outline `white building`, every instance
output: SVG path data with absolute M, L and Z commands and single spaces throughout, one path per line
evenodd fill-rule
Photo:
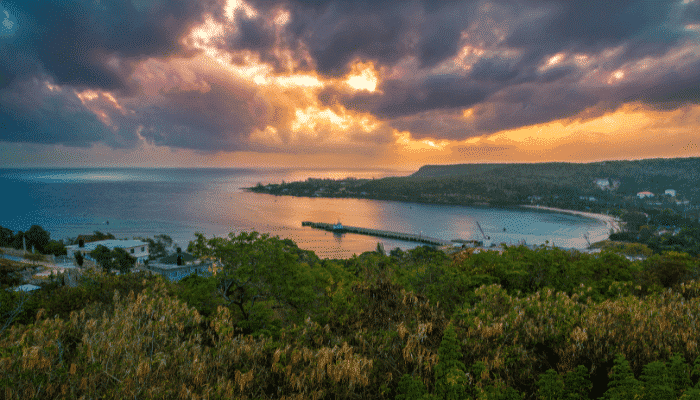
M 86 243 L 85 242 L 82 248 L 79 244 L 71 245 L 66 247 L 68 257 L 74 257 L 75 252 L 80 251 L 85 258 L 92 260 L 89 254 L 91 252 L 101 245 L 113 250 L 116 248 L 122 248 L 133 257 L 137 259 L 137 263 L 143 263 L 149 256 L 149 252 L 148 243 L 138 240 L 103 240 Z
M 654 197 L 654 195 L 653 193 L 646 191 L 642 191 L 644 192 L 639 192 L 637 193 L 637 197 L 640 199 Z
M 674 197 L 676 196 L 676 191 L 673 189 L 667 189 L 664 194 L 669 196 Z

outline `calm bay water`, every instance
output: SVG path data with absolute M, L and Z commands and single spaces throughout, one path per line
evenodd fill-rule
M 369 200 L 281 197 L 245 192 L 243 188 L 253 186 L 259 182 L 264 184 L 317 178 L 342 178 L 350 176 L 361 178 L 407 175 L 393 171 L 371 170 L 353 171 L 210 169 L 0 169 L 0 191 L 3 195 L 3 206 L 0 212 L 0 225 L 15 230 L 26 230 L 33 224 L 42 225 L 55 240 L 98 231 L 113 233 L 118 239 L 166 233 L 184 248 L 197 231 L 209 236 L 224 236 L 230 232 L 257 231 L 292 239 L 302 248 L 313 250 L 322 258 L 345 258 L 376 248 L 377 242 L 382 242 L 387 250 L 397 247 L 408 250 L 418 244 L 351 234 L 338 235 L 301 226 L 301 221 L 330 222 L 342 221 L 346 225 L 404 232 L 413 232 L 444 239 L 480 239 L 476 220 L 495 242 L 541 244 L 548 240 L 561 247 L 585 248 L 584 234 L 588 232 L 592 241 L 602 240 L 609 234 L 604 223 L 579 216 L 523 210 L 509 210 L 416 204 Z

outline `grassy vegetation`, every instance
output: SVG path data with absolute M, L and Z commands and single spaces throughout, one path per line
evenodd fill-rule
M 211 278 L 189 277 L 177 283 L 142 274 L 120 275 L 86 273 L 79 288 L 67 288 L 55 282 L 28 297 L 0 290 L 0 313 L 7 319 L 21 302 L 22 309 L 0 334 L 0 392 L 6 398 L 98 398 L 397 399 L 555 399 L 690 398 L 700 395 L 697 333 L 700 328 L 700 260 L 683 253 L 666 252 L 641 261 L 630 261 L 611 249 L 596 256 L 550 248 L 507 247 L 501 252 L 463 252 L 450 257 L 426 246 L 408 251 L 394 250 L 388 255 L 371 252 L 346 260 L 322 260 L 292 242 L 253 234 L 208 239 L 199 235 L 188 250 L 216 261 L 219 272 Z

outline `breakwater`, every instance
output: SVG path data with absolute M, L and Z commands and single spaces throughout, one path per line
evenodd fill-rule
M 452 246 L 455 244 L 450 241 L 431 237 L 420 234 L 405 233 L 350 226 L 346 226 L 341 224 L 332 224 L 306 221 L 302 221 L 302 226 L 309 226 L 316 229 L 320 229 L 336 233 L 354 233 L 372 236 L 388 238 L 422 243 L 439 246 Z

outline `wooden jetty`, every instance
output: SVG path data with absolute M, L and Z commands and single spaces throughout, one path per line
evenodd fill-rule
M 307 221 L 303 221 L 301 226 L 309 226 L 313 228 L 325 230 L 336 233 L 354 233 L 387 238 L 424 243 L 427 244 L 439 246 L 454 246 L 453 242 L 446 240 L 431 237 L 420 234 L 414 234 L 380 230 L 358 227 L 346 226 L 339 223 L 335 224 L 321 223 Z

